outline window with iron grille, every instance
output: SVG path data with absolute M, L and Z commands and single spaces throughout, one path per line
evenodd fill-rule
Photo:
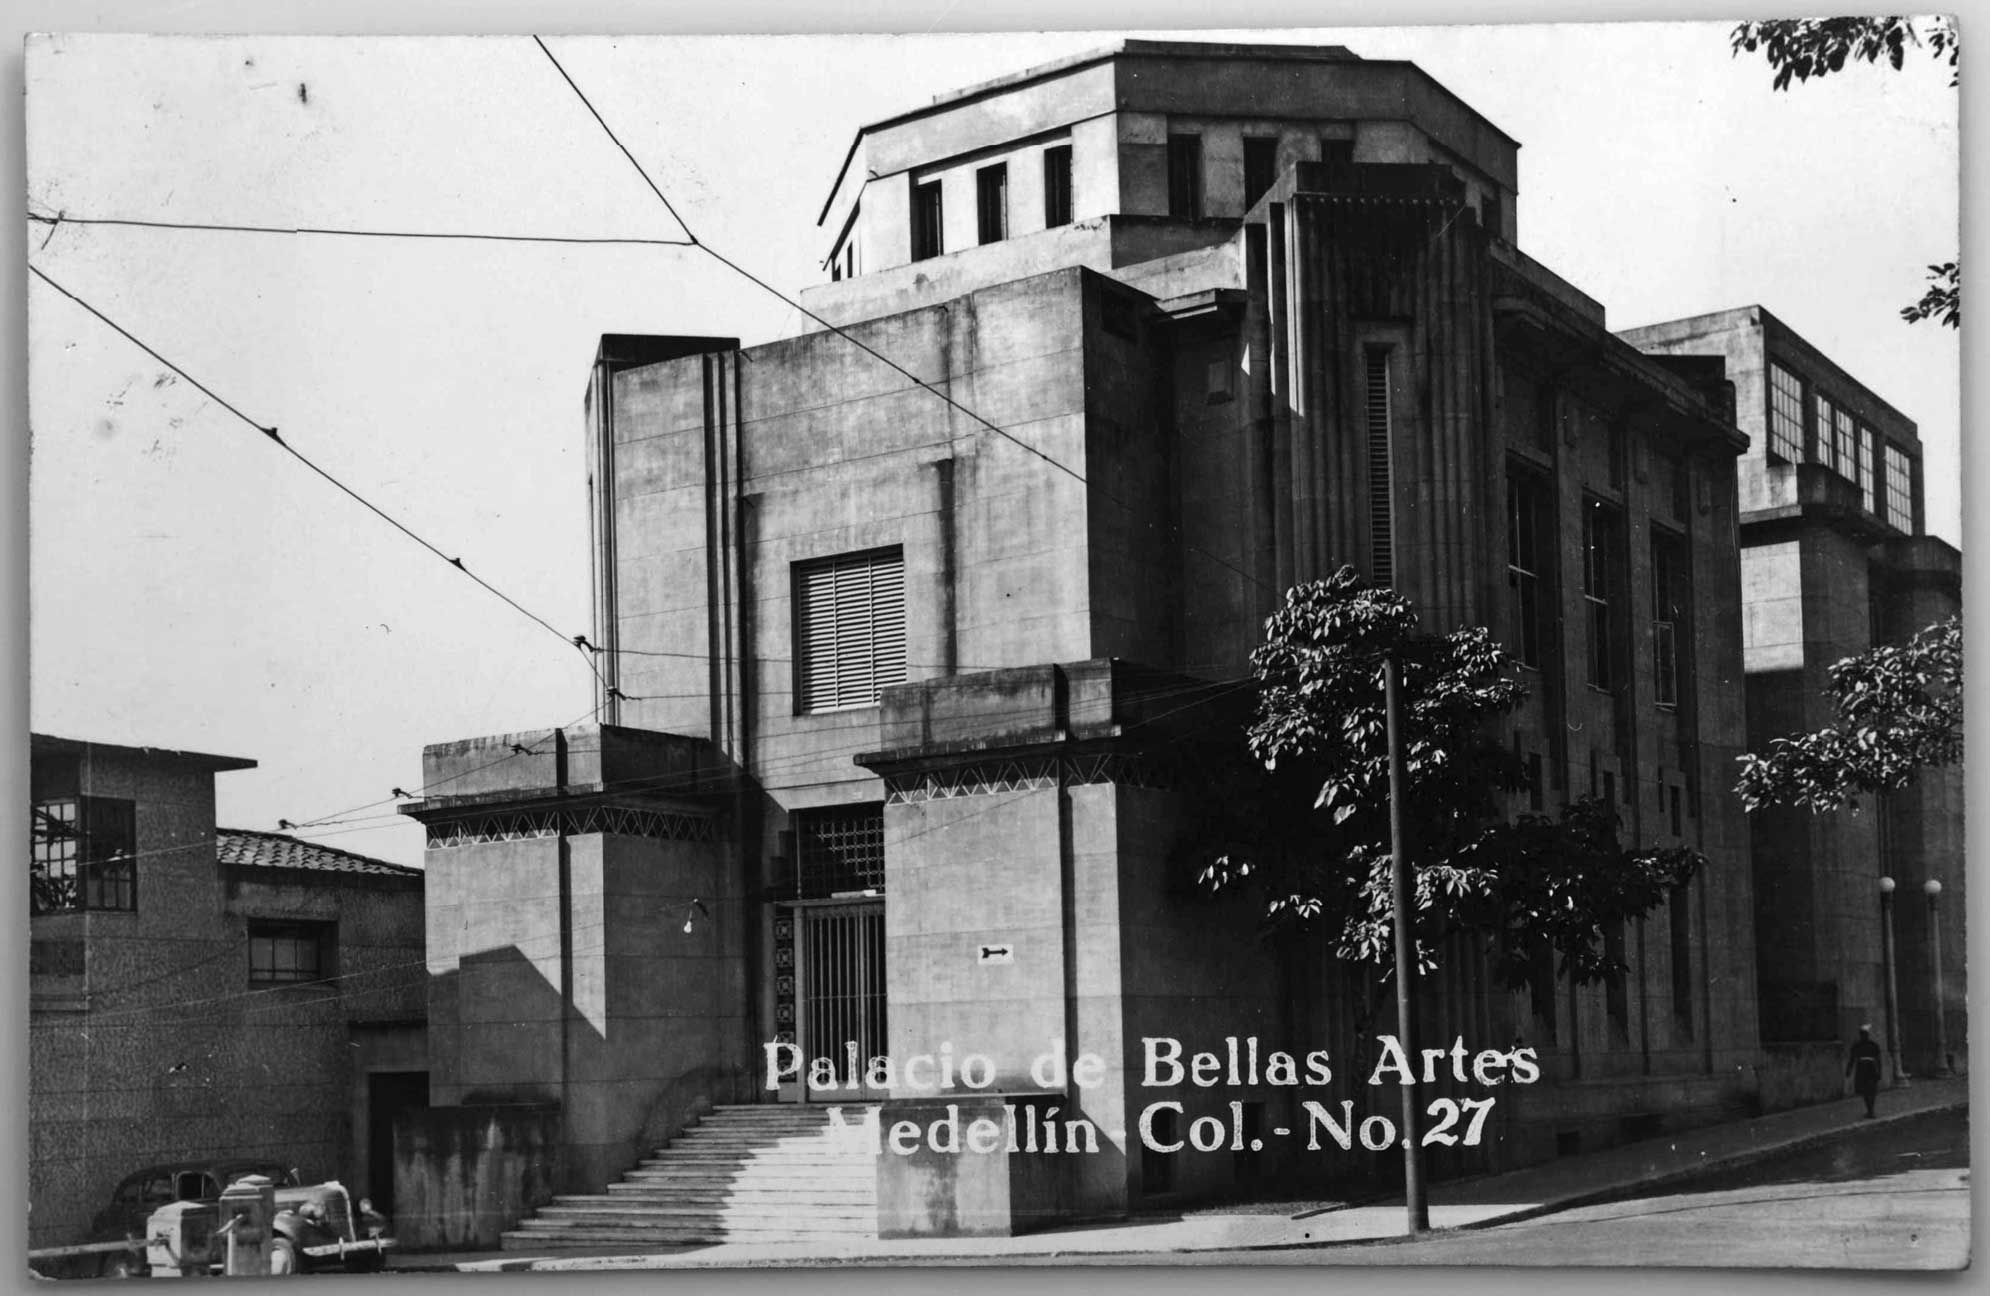
M 905 618 L 902 549 L 894 548 L 800 564 L 795 569 L 798 710 L 807 713 L 876 705 L 885 687 L 906 681 Z
M 1510 594 L 1510 650 L 1518 663 L 1539 668 L 1542 662 L 1545 633 L 1541 587 L 1550 546 L 1551 521 L 1546 484 L 1540 475 L 1510 468 L 1508 482 L 1508 579 Z
M 882 892 L 885 886 L 883 806 L 874 804 L 801 811 L 793 814 L 798 888 L 801 898 L 822 898 L 847 893 Z
M 941 181 L 936 180 L 926 183 L 914 183 L 912 192 L 911 217 L 912 259 L 916 261 L 941 256 L 944 251 L 942 194 Z
M 1682 648 L 1687 641 L 1686 617 L 1690 604 L 1685 547 L 1682 538 L 1654 529 L 1651 538 L 1651 574 L 1653 601 L 1654 669 L 1655 702 L 1662 707 L 1677 707 L 1682 694 L 1685 671 Z
M 250 919 L 247 925 L 249 952 L 249 978 L 251 983 L 271 985 L 308 983 L 329 979 L 333 972 L 333 953 L 336 925 L 331 923 L 278 921 Z
M 1618 619 L 1621 614 L 1615 595 L 1619 584 L 1619 569 L 1624 558 L 1622 515 L 1613 507 L 1592 499 L 1584 508 L 1584 594 L 1588 626 L 1588 683 L 1596 688 L 1614 691 L 1620 682 L 1619 658 L 1622 650 Z
M 1875 434 L 1871 428 L 1861 425 L 1858 431 L 1858 453 L 1857 480 L 1861 494 L 1862 506 L 1867 513 L 1877 513 L 1874 446 Z
M 32 912 L 38 914 L 86 910 L 136 911 L 135 806 L 130 800 L 85 796 L 44 800 L 33 805 L 30 870 Z
M 1256 137 L 1246 136 L 1243 141 L 1244 160 L 1244 205 L 1247 210 L 1269 189 L 1277 176 L 1276 161 L 1278 142 L 1277 137 Z
M 1815 432 L 1815 446 L 1811 460 L 1836 471 L 1847 472 L 1846 466 L 1840 462 L 1833 434 L 1837 407 L 1823 392 L 1816 392 L 1814 396 L 1815 412 L 1814 426 Z
M 1007 188 L 1007 167 L 1004 163 L 980 168 L 976 173 L 978 240 L 982 245 L 1006 239 L 1008 231 Z
M 1912 461 L 1906 453 L 1890 442 L 1885 448 L 1885 487 L 1887 522 L 1900 530 L 1911 533 L 1913 529 L 1912 478 Z
M 1167 154 L 1169 189 L 1169 215 L 1178 219 L 1199 220 L 1203 215 L 1202 142 L 1198 134 L 1172 134 L 1168 137 Z
M 1769 434 L 1767 440 L 1767 450 L 1770 455 L 1787 462 L 1801 462 L 1803 458 L 1804 436 L 1804 402 L 1803 385 L 1797 374 L 1773 363 L 1769 366 L 1770 387 Z
M 1044 218 L 1046 228 L 1056 228 L 1070 223 L 1073 217 L 1073 193 L 1072 148 L 1068 145 L 1046 147 L 1043 156 L 1044 182 Z
M 1392 587 L 1395 583 L 1393 543 L 1393 479 L 1390 376 L 1390 353 L 1388 348 L 1372 347 L 1365 351 L 1365 414 L 1368 459 L 1370 562 L 1372 583 L 1381 587 Z

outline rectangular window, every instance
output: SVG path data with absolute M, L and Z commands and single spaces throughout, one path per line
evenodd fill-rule
M 250 983 L 271 985 L 306 983 L 328 979 L 332 974 L 335 924 L 265 921 L 250 918 L 248 928 Z
M 1841 405 L 1835 408 L 1835 443 L 1834 464 L 1836 471 L 1848 479 L 1854 479 L 1857 471 L 1856 422 L 1850 411 Z
M 1858 450 L 1857 481 L 1861 494 L 1862 506 L 1867 513 L 1877 513 L 1874 442 L 1875 434 L 1871 428 L 1861 425 L 1858 431 Z
M 1278 140 L 1274 137 L 1256 137 L 1246 136 L 1243 141 L 1244 160 L 1244 205 L 1247 210 L 1270 188 L 1277 176 L 1276 163 Z
M 1838 460 L 1833 432 L 1837 410 L 1835 405 L 1823 392 L 1815 392 L 1814 397 L 1814 426 L 1815 444 L 1810 460 L 1836 471 L 1847 471 Z
M 1550 547 L 1550 517 L 1547 486 L 1539 475 L 1510 469 L 1508 483 L 1508 567 L 1510 634 L 1508 647 L 1519 664 L 1540 667 L 1546 634 L 1542 593 L 1543 576 Z
M 1044 179 L 1044 222 L 1046 228 L 1056 228 L 1070 223 L 1073 218 L 1072 148 L 1068 145 L 1046 148 L 1043 157 Z
M 136 907 L 135 804 L 129 800 L 82 796 L 44 800 L 32 806 L 30 877 L 32 912 L 38 914 L 87 910 L 135 911 Z
M 804 714 L 877 704 L 884 688 L 906 680 L 905 623 L 902 550 L 896 548 L 796 565 L 797 707 Z
M 1796 374 L 1772 362 L 1770 368 L 1770 401 L 1767 449 L 1769 455 L 1784 462 L 1802 462 L 1805 434 L 1803 385 Z
M 881 893 L 885 885 L 883 806 L 874 804 L 799 811 L 794 816 L 797 881 L 801 898 L 825 898 L 838 895 Z
M 1682 1029 L 1690 1030 L 1692 1023 L 1692 965 L 1690 892 L 1687 885 L 1674 888 L 1669 898 L 1671 985 L 1672 1008 L 1675 1021 Z
M 1351 165 L 1354 160 L 1354 141 L 1350 139 L 1322 138 L 1320 142 L 1320 162 L 1333 167 L 1343 167 Z
M 911 213 L 912 259 L 916 261 L 940 256 L 944 253 L 942 190 L 940 180 L 923 183 L 915 183 L 913 187 Z
M 1167 152 L 1169 191 L 1169 215 L 1177 219 L 1198 220 L 1203 216 L 1202 141 L 1198 134 L 1172 134 L 1168 137 Z
M 1394 587 L 1393 542 L 1393 478 L 1390 382 L 1390 354 L 1388 348 L 1372 347 L 1365 351 L 1365 413 L 1368 450 L 1370 561 L 1372 583 L 1380 587 Z
M 1912 470 L 1910 457 L 1895 445 L 1888 443 L 1885 449 L 1885 474 L 1886 522 L 1902 531 L 1911 533 L 1913 529 Z
M 1622 516 L 1616 509 L 1597 500 L 1589 500 L 1584 511 L 1584 591 L 1588 628 L 1588 682 L 1594 687 L 1613 692 L 1620 684 L 1622 643 L 1617 620 L 1621 612 L 1616 595 L 1624 552 Z
M 1008 222 L 1007 199 L 1007 164 L 996 164 L 981 168 L 976 172 L 978 239 L 981 245 L 999 241 L 1007 238 Z
M 1680 701 L 1684 673 L 1681 648 L 1687 641 L 1686 618 L 1690 603 L 1685 545 L 1682 538 L 1654 529 L 1651 538 L 1651 575 L 1653 602 L 1654 678 L 1655 700 L 1659 706 L 1676 707 Z

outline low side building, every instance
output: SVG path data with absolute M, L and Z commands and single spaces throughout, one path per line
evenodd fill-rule
M 1752 306 L 1629 330 L 1624 339 L 1651 355 L 1719 357 L 1736 384 L 1738 421 L 1752 438 L 1739 473 L 1749 746 L 1760 752 L 1775 738 L 1835 724 L 1838 718 L 1827 691 L 1831 665 L 1875 645 L 1898 643 L 1961 610 L 1960 554 L 1925 528 L 1923 454 L 1915 423 L 1767 310 Z M 1785 1058 L 1815 1053 L 1803 1085 L 1810 1097 L 1836 1095 L 1843 1049 L 1864 1023 L 1884 1038 L 1888 1016 L 1884 929 L 1891 909 L 1901 1062 L 1914 1073 L 1962 1065 L 1967 1039 L 1962 772 L 1926 771 L 1908 788 L 1832 814 L 1773 807 L 1750 816 L 1764 1038 Z M 1882 877 L 1895 883 L 1890 898 L 1879 889 Z
M 253 760 L 85 742 L 36 735 L 31 740 L 29 1203 L 31 1247 L 77 1243 L 123 1177 L 148 1165 L 221 1157 L 267 1158 L 386 1200 L 393 1190 L 378 1143 L 397 1108 L 426 1104 L 421 872 L 293 837 L 215 828 L 213 776 L 254 766 Z

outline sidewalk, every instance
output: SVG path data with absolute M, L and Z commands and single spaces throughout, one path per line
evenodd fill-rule
M 1300 1216 L 1254 1214 L 1153 1217 L 1036 1232 L 1017 1237 L 790 1243 L 732 1243 L 637 1251 L 608 1248 L 541 1253 L 521 1252 L 395 1256 L 391 1270 L 472 1272 L 733 1267 L 877 1263 L 980 1258 L 996 1263 L 1007 1257 L 1064 1257 L 1077 1264 L 1118 1254 L 1308 1247 L 1397 1239 L 1406 1231 L 1401 1202 L 1334 1209 Z M 1431 1222 L 1434 1229 L 1474 1228 L 1515 1221 L 1650 1189 L 1827 1141 L 1837 1135 L 1936 1111 L 1967 1108 L 1967 1079 L 1924 1080 L 1882 1094 L 1880 1117 L 1870 1124 L 1859 1118 L 1859 1102 L 1851 1099 L 1675 1134 L 1505 1173 L 1435 1184 L 1430 1191 Z

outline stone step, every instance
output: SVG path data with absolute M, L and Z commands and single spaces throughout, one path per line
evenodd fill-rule
M 741 1204 L 684 1202 L 667 1204 L 644 1203 L 610 1207 L 590 1205 L 551 1205 L 541 1208 L 531 1221 L 536 1225 L 570 1227 L 615 1223 L 670 1222 L 685 1218 L 766 1223 L 771 1226 L 793 1222 L 797 1227 L 816 1222 L 875 1221 L 875 1209 L 866 1210 L 861 1204 Z
M 761 1209 L 807 1209 L 817 1205 L 836 1210 L 875 1210 L 875 1192 L 866 1195 L 801 1188 L 794 1189 L 772 1188 L 740 1190 L 725 1185 L 682 1187 L 667 1193 L 616 1193 L 561 1196 L 542 1209 L 638 1209 L 683 1204 Z
M 497 1242 L 500 1250 L 565 1250 L 582 1246 L 713 1246 L 719 1242 L 814 1242 L 832 1244 L 870 1238 L 869 1232 L 797 1232 L 793 1230 L 778 1232 L 740 1232 L 726 1228 L 602 1228 L 588 1232 L 505 1232 Z

